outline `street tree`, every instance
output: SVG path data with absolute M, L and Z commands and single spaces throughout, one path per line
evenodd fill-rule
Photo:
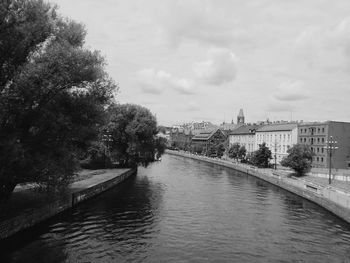
M 239 149 L 238 154 L 238 158 L 242 160 L 244 160 L 246 156 L 247 152 L 246 149 L 244 145 L 242 145 Z
M 270 149 L 267 147 L 265 142 L 259 145 L 259 149 L 257 151 L 253 152 L 251 159 L 252 164 L 262 168 L 268 168 L 269 166 L 269 162 L 272 158 L 272 155 Z
M 282 167 L 283 166 L 292 168 L 296 173 L 298 176 L 302 176 L 306 174 L 306 173 L 310 171 L 312 165 L 312 161 L 313 153 L 311 150 L 310 146 L 301 144 L 297 144 L 287 150 L 288 154 L 281 162 Z
M 236 159 L 238 159 L 239 155 L 240 146 L 239 143 L 234 143 L 229 149 L 228 154 L 229 158 Z
M 8 198 L 16 185 L 20 183 L 35 182 L 49 191 L 54 191 L 68 184 L 77 168 L 77 161 L 79 153 L 87 149 L 90 142 L 96 138 L 98 131 L 104 120 L 104 109 L 112 100 L 117 87 L 104 70 L 105 62 L 103 57 L 96 51 L 92 51 L 84 47 L 84 41 L 86 33 L 84 26 L 71 20 L 63 18 L 57 14 L 57 7 L 40 0 L 5 0 L 0 3 L 0 185 L 0 200 Z
M 132 167 L 140 164 L 145 166 L 154 160 L 155 155 L 160 155 L 164 152 L 165 146 L 164 141 L 156 137 L 157 131 L 157 124 L 155 116 L 146 108 L 138 105 L 130 104 L 112 104 L 108 110 L 108 124 L 107 124 L 112 140 L 110 146 L 111 156 L 122 166 Z

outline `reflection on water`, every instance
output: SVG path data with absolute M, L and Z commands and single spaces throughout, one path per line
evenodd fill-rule
M 168 262 L 258 262 L 346 262 L 350 256 L 350 226 L 318 206 L 253 177 L 221 167 L 179 157 L 165 156 L 162 161 L 151 165 L 147 168 L 140 168 L 137 176 L 119 186 L 76 208 L 24 234 L 2 247 L 0 262 Z

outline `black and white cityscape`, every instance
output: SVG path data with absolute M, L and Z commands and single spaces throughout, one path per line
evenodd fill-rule
M 298 1 L 276 0 L 145 0 L 0 0 L 0 262 L 263 262 L 350 262 L 350 113 L 348 103 L 350 96 L 350 2 L 346 0 L 320 0 Z

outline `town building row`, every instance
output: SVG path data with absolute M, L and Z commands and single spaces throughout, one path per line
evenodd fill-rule
M 289 122 L 275 123 L 245 124 L 244 119 L 243 110 L 240 110 L 237 120 L 237 124 L 232 125 L 233 129 L 226 130 L 221 127 L 217 128 L 197 130 L 185 129 L 172 129 L 170 132 L 170 144 L 174 147 L 191 151 L 206 153 L 209 147 L 214 144 L 223 143 L 227 148 L 236 143 L 246 147 L 247 153 L 251 153 L 257 150 L 260 144 L 264 143 L 270 149 L 278 164 L 288 155 L 287 150 L 297 143 L 302 144 L 309 145 L 314 154 L 312 165 L 315 168 L 329 168 L 330 158 L 330 150 L 332 154 L 331 161 L 332 168 L 345 169 L 350 169 L 350 123 L 346 122 L 329 121 L 321 122 Z

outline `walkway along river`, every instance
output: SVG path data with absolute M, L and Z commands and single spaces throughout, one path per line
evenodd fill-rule
M 234 170 L 203 162 L 176 156 L 165 155 L 162 161 L 153 164 L 146 168 L 140 168 L 136 176 L 111 190 L 77 207 L 72 211 L 55 218 L 1 246 L 0 262 L 297 262 L 349 262 L 350 254 L 350 225 L 317 205 L 259 179 Z

